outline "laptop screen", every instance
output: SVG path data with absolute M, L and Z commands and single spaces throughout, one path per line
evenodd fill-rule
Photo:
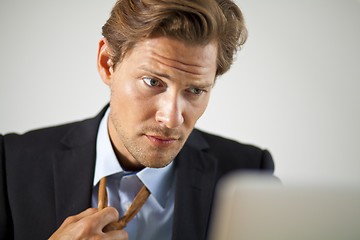
M 323 240 L 360 240 L 360 184 L 299 184 L 287 185 L 279 184 L 279 181 L 275 181 L 273 176 L 238 173 L 228 177 L 221 181 L 217 187 L 214 212 L 210 227 L 208 240 Z

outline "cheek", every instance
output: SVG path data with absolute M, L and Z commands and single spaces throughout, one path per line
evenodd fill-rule
M 207 96 L 199 102 L 195 104 L 187 104 L 186 108 L 185 106 L 184 117 L 188 123 L 189 127 L 193 127 L 196 123 L 198 119 L 202 116 L 206 109 L 209 101 L 209 96 Z
M 111 99 L 115 101 L 118 106 L 119 107 L 126 108 L 140 101 L 141 101 L 141 97 L 139 94 L 139 92 L 135 81 L 129 80 L 124 80 L 119 78 L 115 80 L 114 81 L 111 87 Z
M 144 121 L 150 118 L 154 115 L 154 111 L 155 105 L 153 98 L 144 94 L 136 81 L 122 83 L 117 83 L 113 84 L 111 91 L 111 100 L 112 108 L 116 108 L 118 113 L 122 116 L 123 120 L 125 118 L 131 123 L 135 124 L 139 124 L 139 121 Z

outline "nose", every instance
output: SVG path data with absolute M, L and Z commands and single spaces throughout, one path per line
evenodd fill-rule
M 168 128 L 175 128 L 181 125 L 184 121 L 183 112 L 184 108 L 184 104 L 185 104 L 179 95 L 174 93 L 173 94 L 169 93 L 164 95 L 159 98 L 158 105 L 155 117 L 155 120 Z

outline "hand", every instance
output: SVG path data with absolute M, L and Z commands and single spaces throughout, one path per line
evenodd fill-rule
M 107 207 L 100 211 L 94 208 L 90 208 L 84 211 L 77 215 L 68 217 L 62 224 L 59 228 L 48 240 L 61 240 L 90 239 L 109 240 L 113 239 L 120 240 L 128 240 L 128 234 L 123 230 L 117 230 L 104 233 L 103 228 L 110 223 L 118 220 L 118 213 L 116 209 L 112 207 Z

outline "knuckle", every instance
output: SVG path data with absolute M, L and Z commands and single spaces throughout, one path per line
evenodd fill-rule
M 76 221 L 76 217 L 74 216 L 70 216 L 68 217 L 64 220 L 63 224 L 66 225 L 70 224 Z
M 98 210 L 95 208 L 89 208 L 85 211 L 91 214 L 96 213 Z
M 118 219 L 119 215 L 118 210 L 117 212 L 116 208 L 112 207 L 108 207 L 107 209 L 108 213 L 111 217 L 111 218 L 116 219 Z

